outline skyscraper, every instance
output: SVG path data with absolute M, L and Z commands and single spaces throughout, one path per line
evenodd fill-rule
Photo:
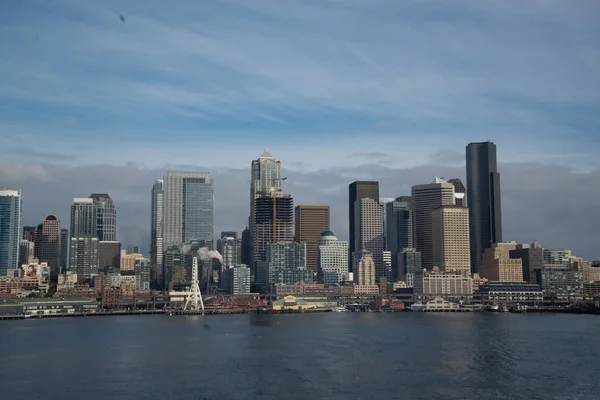
M 238 239 L 238 233 L 234 231 L 222 231 L 221 234 L 221 239 L 228 238 Z
M 420 185 L 416 185 L 412 187 L 414 230 L 414 246 L 417 251 L 421 252 L 421 259 L 422 267 L 430 269 L 434 266 L 433 253 L 433 243 L 432 214 L 433 210 L 443 205 L 451 205 L 454 203 L 453 194 L 453 185 L 441 179 L 436 177 L 431 184 Z
M 127 250 L 127 254 L 141 254 L 140 246 L 139 245 L 135 245 L 129 244 Z
M 258 159 L 252 161 L 251 167 L 250 194 L 250 211 L 249 226 L 253 244 L 252 249 L 253 253 L 251 267 L 255 268 L 258 262 L 264 254 L 260 255 L 256 255 L 256 245 L 257 241 L 255 234 L 257 221 L 256 212 L 256 199 L 267 196 L 276 196 L 277 193 L 282 193 L 282 185 L 281 166 L 281 162 L 276 160 L 265 147 L 264 151 Z
M 494 243 L 502 242 L 501 207 L 500 178 L 497 167 L 496 145 L 488 140 L 488 142 L 470 143 L 466 148 L 467 199 L 469 210 L 471 250 L 471 267 L 473 272 L 477 272 L 485 250 L 492 247 Z
M 27 240 L 21 240 L 19 247 L 19 260 L 18 265 L 20 266 L 24 264 L 29 264 L 31 260 L 35 257 L 34 249 L 35 243 Z
M 254 265 L 258 265 L 260 261 L 265 260 L 267 243 L 292 242 L 294 238 L 293 233 L 293 199 L 290 195 L 275 191 L 274 196 L 268 195 L 255 198 L 255 225 L 253 237 L 253 249 Z
M 295 241 L 301 243 L 306 243 L 306 268 L 312 271 L 317 271 L 318 267 L 318 260 L 319 250 L 318 243 L 321 233 L 330 229 L 330 210 L 329 206 L 315 205 L 298 205 L 295 209 Z
M 257 273 L 257 282 L 270 285 L 277 284 L 297 284 L 301 282 L 312 282 L 312 272 L 306 269 L 306 247 L 304 243 L 298 243 L 294 242 L 284 243 L 268 243 L 266 248 L 264 260 L 260 261 Z
M 379 203 L 379 183 L 376 181 L 355 181 L 349 185 L 349 203 L 348 207 L 349 217 L 349 250 L 350 254 L 363 249 L 355 248 L 356 241 L 355 236 L 356 232 L 355 209 L 355 202 L 365 198 L 369 198 Z M 350 260 L 350 265 L 352 264 L 352 260 Z
M 454 197 L 455 205 L 461 206 L 465 206 L 466 208 L 466 203 L 465 198 L 466 190 L 462 182 L 459 178 L 453 178 L 447 182 L 453 184 L 454 188 Z
M 319 272 L 322 277 L 323 283 L 327 286 L 334 286 L 348 279 L 348 243 L 337 238 L 330 230 L 322 232 L 318 240 L 318 256 Z
M 389 251 L 388 246 L 388 242 L 387 235 L 388 231 L 387 226 L 388 220 L 387 213 L 387 209 L 388 211 L 387 205 L 395 200 L 395 198 L 389 197 L 380 197 L 379 202 L 382 205 L 383 209 L 383 223 L 384 245 L 384 249 L 385 251 Z
M 35 238 L 35 234 L 36 228 L 35 226 L 24 226 L 23 229 L 23 237 L 22 235 L 23 240 L 28 240 L 26 241 L 34 242 Z
M 38 226 L 35 238 L 35 254 L 39 261 L 48 263 L 52 279 L 56 279 L 61 270 L 61 223 L 57 216 L 52 214 L 46 216 L 43 222 Z
M 405 248 L 413 248 L 413 223 L 412 200 L 411 196 L 402 196 L 397 198 L 393 201 L 386 204 L 386 212 L 387 224 L 386 222 L 387 233 L 386 237 L 387 241 L 387 249 L 392 253 L 392 257 L 396 254 L 400 252 Z
M 113 272 L 117 272 L 120 270 L 121 252 L 121 243 L 117 241 L 98 241 L 98 267 L 100 271 L 107 273 Z
M 369 198 L 363 198 L 354 202 L 355 214 L 355 231 L 354 235 L 355 241 L 354 248 L 359 249 L 355 252 L 361 254 L 353 257 L 355 266 L 364 252 L 364 250 L 368 250 L 375 264 L 375 275 L 376 279 L 383 278 L 391 279 L 391 271 L 386 268 L 383 261 L 383 253 L 384 249 L 383 240 L 383 208 L 379 202 Z
M 82 277 L 90 277 L 98 272 L 98 245 L 97 212 L 93 198 L 74 198 L 71 208 L 71 212 L 70 231 L 71 235 L 70 244 L 70 269 Z
M 168 172 L 164 177 L 163 196 L 163 246 L 179 245 L 192 240 L 201 240 L 212 245 L 213 239 L 213 223 L 214 219 L 213 196 L 213 188 L 209 172 Z
M 21 201 L 21 190 L 0 189 L 0 276 L 7 276 L 7 269 L 16 269 L 18 266 L 18 254 L 20 242 L 19 238 L 21 225 L 21 214 L 22 210 Z
M 89 198 L 93 199 L 97 215 L 97 233 L 98 241 L 116 241 L 116 235 L 117 217 L 116 208 L 113 201 L 107 193 L 92 193 Z
M 251 234 L 250 230 L 247 226 L 242 232 L 241 238 L 242 252 L 242 264 L 250 266 L 252 263 L 252 246 L 253 246 Z
M 68 229 L 64 228 L 61 231 L 61 254 L 60 259 L 61 273 L 67 270 L 69 266 L 68 260 L 69 262 L 68 254 L 70 246 L 69 233 Z
M 470 265 L 470 251 L 468 210 L 466 207 L 454 205 L 444 205 L 433 211 L 432 218 L 433 260 L 434 265 L 445 271 L 452 272 L 466 276 L 470 275 L 471 270 Z
M 217 249 L 223 258 L 222 266 L 222 270 L 229 267 L 236 266 L 242 264 L 242 241 L 231 236 L 225 236 L 227 237 L 218 240 Z
M 151 192 L 151 239 L 150 252 L 152 271 L 152 280 L 157 283 L 159 282 L 163 282 L 163 258 L 164 254 L 162 233 L 163 211 L 163 179 L 159 179 L 154 182 Z M 158 283 L 159 288 L 163 286 Z

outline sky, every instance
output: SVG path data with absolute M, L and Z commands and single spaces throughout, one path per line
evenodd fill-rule
M 23 0 L 0 4 L 0 186 L 23 189 L 23 224 L 38 224 L 46 214 L 56 213 L 66 227 L 72 197 L 85 197 L 94 192 L 108 192 L 117 205 L 119 240 L 140 245 L 147 253 L 150 227 L 150 191 L 152 182 L 168 170 L 210 171 L 215 180 L 215 231 L 244 229 L 249 211 L 250 162 L 266 148 L 281 161 L 286 180 L 284 188 L 300 204 L 330 204 L 333 230 L 339 237 L 347 238 L 347 185 L 358 178 L 380 180 L 382 197 L 409 195 L 411 185 L 430 182 L 434 176 L 465 178 L 464 149 L 469 142 L 491 140 L 497 144 L 502 186 L 504 239 L 530 243 L 535 240 L 548 247 L 567 248 L 589 259 L 600 259 L 598 199 L 600 195 L 600 40 L 600 3 L 594 0 L 471 1 L 325 0 L 225 0 L 154 2 L 140 0 L 89 2 L 77 0 Z

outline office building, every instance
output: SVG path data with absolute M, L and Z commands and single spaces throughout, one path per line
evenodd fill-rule
M 70 243 L 69 230 L 64 227 L 61 231 L 61 259 L 60 263 L 61 267 L 61 272 L 65 272 L 69 267 L 69 253 Z
M 451 272 L 466 276 L 471 274 L 468 209 L 466 207 L 454 205 L 443 205 L 432 212 L 432 230 L 434 265 L 444 271 Z
M 500 244 L 494 244 L 494 246 L 485 250 L 483 258 L 480 264 L 480 276 L 487 279 L 491 282 L 501 281 L 510 282 L 523 282 L 523 268 L 521 258 L 510 258 L 510 249 Z
M 140 247 L 139 245 L 135 245 L 129 244 L 127 250 L 127 254 L 140 254 L 141 252 Z
M 384 246 L 384 250 L 390 250 L 388 249 L 387 240 L 387 204 L 394 201 L 395 199 L 391 197 L 380 197 L 379 200 L 380 205 L 383 207 L 383 224 Z
M 553 249 L 543 248 L 543 262 L 544 268 L 550 268 L 563 269 L 568 268 L 571 262 L 572 255 L 571 250 L 563 249 Z
M 250 293 L 251 277 L 250 268 L 245 265 L 234 266 L 226 267 L 223 273 L 222 289 L 227 291 L 227 293 L 234 295 L 244 295 Z
M 306 245 L 303 243 L 289 242 L 287 243 L 280 242 L 276 243 L 268 243 L 266 247 L 266 255 L 265 260 L 260 262 L 257 272 L 257 282 L 270 285 L 279 284 L 297 284 L 301 282 L 309 282 L 313 281 L 313 273 L 306 269 Z
M 282 193 L 282 181 L 286 178 L 282 178 L 281 171 L 281 162 L 276 160 L 265 147 L 264 151 L 258 159 L 252 161 L 251 165 L 250 198 L 250 211 L 249 224 L 250 234 L 253 242 L 252 251 L 253 251 L 252 260 L 250 267 L 255 268 L 258 261 L 264 257 L 264 246 L 263 246 L 261 255 L 253 254 L 256 250 L 255 243 L 256 245 L 255 233 L 257 221 L 256 214 L 256 199 L 268 196 L 276 197 L 276 193 Z
M 36 241 L 35 240 L 35 234 L 37 227 L 35 226 L 25 226 L 24 225 L 23 230 L 22 240 L 26 240 L 32 242 Z
M 150 291 L 151 273 L 151 260 L 147 258 L 139 258 L 134 261 L 134 270 L 136 289 L 142 291 Z
M 42 223 L 37 226 L 35 234 L 35 257 L 41 262 L 47 263 L 50 269 L 51 277 L 52 280 L 56 280 L 61 270 L 61 223 L 56 215 L 47 215 Z
M 349 203 L 348 207 L 349 213 L 349 253 L 352 254 L 356 251 L 363 250 L 360 248 L 356 248 L 356 240 L 355 236 L 357 231 L 356 224 L 357 226 L 355 211 L 355 203 L 362 199 L 371 199 L 379 204 L 379 182 L 375 181 L 355 181 L 349 185 Z M 349 263 L 350 268 L 353 261 L 349 259 L 350 265 Z
M 451 272 L 440 271 L 436 269 L 430 271 L 425 269 L 414 274 L 413 291 L 415 294 L 427 296 L 440 296 L 455 297 L 468 296 L 473 293 L 473 283 L 471 277 Z
M 543 305 L 543 294 L 539 285 L 522 282 L 492 282 L 490 281 L 479 288 L 476 293 L 481 297 L 481 301 L 485 304 L 517 304 L 531 306 Z
M 96 224 L 97 228 L 97 235 L 98 241 L 115 241 L 117 240 L 116 236 L 117 216 L 115 204 L 107 193 L 94 193 L 89 196 L 89 198 L 93 199 L 97 215 L 97 220 Z
M 70 269 L 80 277 L 90 278 L 94 274 L 98 273 L 98 241 L 97 214 L 93 198 L 74 198 L 71 207 L 70 234 Z
M 121 264 L 121 243 L 117 241 L 99 241 L 98 244 L 98 265 L 99 271 L 106 273 L 119 272 Z
M 211 180 L 210 173 L 204 172 L 167 172 L 163 179 L 163 246 L 179 245 L 194 240 L 201 240 L 209 243 L 213 243 L 213 223 L 214 219 L 213 198 L 213 186 Z
M 467 201 L 469 210 L 471 250 L 471 260 L 472 272 L 479 272 L 479 265 L 486 249 L 491 248 L 493 244 L 502 242 L 501 204 L 500 177 L 497 168 L 496 144 L 488 140 L 488 142 L 470 143 L 466 148 Z
M 459 178 L 455 178 L 448 180 L 448 184 L 449 183 L 453 184 L 454 188 L 454 204 L 458 206 L 462 206 L 465 207 L 467 206 L 465 197 L 466 193 L 466 190 L 462 182 Z
M 35 246 L 34 242 L 31 242 L 27 240 L 21 240 L 19 246 L 19 261 L 18 263 L 19 267 L 24 264 L 29 264 L 34 262 L 35 256 L 35 252 L 34 250 Z
M 572 295 L 580 295 L 584 293 L 584 281 L 583 272 L 574 270 L 555 268 L 543 268 L 535 271 L 537 276 L 537 281 L 540 286 L 544 294 L 560 298 L 567 298 Z
M 179 246 L 174 245 L 166 247 L 164 258 L 164 281 L 158 283 L 162 289 L 166 289 L 174 282 L 178 283 L 185 280 L 183 278 L 184 263 L 183 256 Z
M 390 202 L 386 203 L 386 245 L 386 249 L 392 253 L 392 256 L 400 252 L 405 248 L 413 248 L 413 227 L 412 198 L 409 196 L 401 196 Z
M 217 250 L 223 256 L 222 268 L 230 267 L 242 264 L 242 240 L 233 238 L 236 236 L 227 236 L 217 241 Z
M 158 287 L 162 287 L 161 283 L 163 282 L 163 261 L 164 253 L 162 233 L 163 211 L 163 185 L 164 181 L 159 179 L 154 182 L 151 192 L 151 234 L 150 255 L 152 266 L 152 280 L 156 285 Z
M 572 269 L 583 273 L 583 280 L 585 284 L 596 282 L 600 282 L 600 266 L 591 262 L 585 261 L 577 261 L 572 264 Z
M 444 205 L 452 205 L 454 202 L 454 186 L 440 178 L 435 178 L 431 184 L 418 185 L 412 186 L 413 229 L 414 246 L 421 254 L 423 268 L 431 269 L 434 265 L 433 233 L 432 214 L 434 210 Z
M 253 247 L 251 232 L 247 226 L 242 232 L 241 238 L 242 252 L 242 257 L 241 264 L 248 265 L 248 266 L 252 264 L 252 245 Z
M 543 254 L 543 249 L 540 243 L 535 242 L 530 245 L 526 244 L 518 244 L 515 249 L 509 251 L 510 258 L 519 259 L 522 261 L 523 280 L 533 284 L 537 284 L 537 277 L 535 271 L 544 267 Z
M 136 260 L 145 258 L 144 255 L 140 253 L 127 254 L 123 248 L 120 254 L 120 272 L 130 271 L 131 272 L 135 270 L 135 264 Z
M 6 276 L 9 269 L 18 269 L 18 254 L 20 241 L 21 217 L 22 208 L 21 203 L 21 194 L 20 190 L 0 189 L 0 276 Z
M 238 239 L 238 233 L 234 231 L 222 231 L 220 237 L 221 239 L 228 238 Z
M 376 264 L 372 256 L 372 253 L 368 250 L 365 249 L 355 253 L 359 261 L 356 263 L 355 274 L 355 294 L 379 294 L 379 287 L 376 283 Z
M 330 210 L 329 206 L 315 205 L 298 205 L 295 209 L 295 241 L 301 243 L 306 243 L 306 264 L 308 270 L 317 271 L 318 267 L 318 256 L 319 252 L 318 243 L 321 233 L 330 229 Z
M 322 232 L 318 240 L 318 260 L 319 272 L 322 281 L 325 286 L 333 286 L 348 280 L 348 245 L 347 241 L 339 240 L 331 231 L 327 230 Z
M 383 238 L 383 207 L 375 200 L 368 198 L 364 198 L 354 202 L 355 212 L 355 231 L 354 235 L 355 241 L 354 248 L 369 251 L 370 255 L 375 263 L 375 273 L 377 282 L 381 278 L 386 278 L 391 280 L 391 273 L 385 266 L 383 260 L 383 253 L 384 249 Z M 362 255 L 358 255 L 355 264 L 359 261 Z
M 421 257 L 421 253 L 417 251 L 413 248 L 404 248 L 401 252 L 397 254 L 397 262 L 398 268 L 395 274 L 395 280 L 406 280 L 407 274 L 414 274 L 422 270 Z
M 267 243 L 292 242 L 294 238 L 293 232 L 294 228 L 293 219 L 293 199 L 290 195 L 279 192 L 274 192 L 271 194 L 255 198 L 254 216 L 255 218 L 253 238 L 254 244 L 253 249 L 254 265 L 257 265 L 259 261 L 265 260 Z

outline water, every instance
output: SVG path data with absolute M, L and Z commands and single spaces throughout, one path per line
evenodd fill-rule
M 9 321 L 0 322 L 0 399 L 273 399 L 528 399 L 598 399 L 600 364 L 599 316 L 514 314 L 328 313 L 308 315 L 247 315 L 195 317 L 135 316 Z

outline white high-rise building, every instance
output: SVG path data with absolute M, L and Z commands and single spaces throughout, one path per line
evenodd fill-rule
M 70 269 L 74 271 L 78 276 L 88 278 L 97 273 L 99 264 L 98 255 L 97 211 L 94 202 L 93 198 L 74 198 L 71 208 L 70 235 L 71 233 L 70 248 Z
M 194 240 L 201 240 L 212 246 L 214 213 L 213 202 L 213 187 L 211 181 L 210 173 L 204 172 L 167 172 L 163 179 L 163 247 L 177 245 Z
M 348 242 L 340 240 L 330 231 L 324 231 L 320 236 L 318 240 L 318 262 L 320 274 L 322 275 L 323 283 L 327 286 L 334 286 L 344 281 L 348 280 Z
M 375 273 L 376 279 L 383 278 L 392 279 L 391 273 L 385 266 L 383 259 L 384 244 L 383 231 L 383 207 L 375 200 L 368 198 L 365 198 L 355 201 L 355 244 L 354 248 L 360 250 L 369 250 L 375 264 Z M 355 265 L 358 261 L 359 260 L 355 260 Z
M 19 257 L 18 255 L 20 242 L 19 238 L 21 226 L 21 194 L 20 190 L 16 190 L 0 189 L 0 276 L 6 276 L 8 269 L 17 269 Z

